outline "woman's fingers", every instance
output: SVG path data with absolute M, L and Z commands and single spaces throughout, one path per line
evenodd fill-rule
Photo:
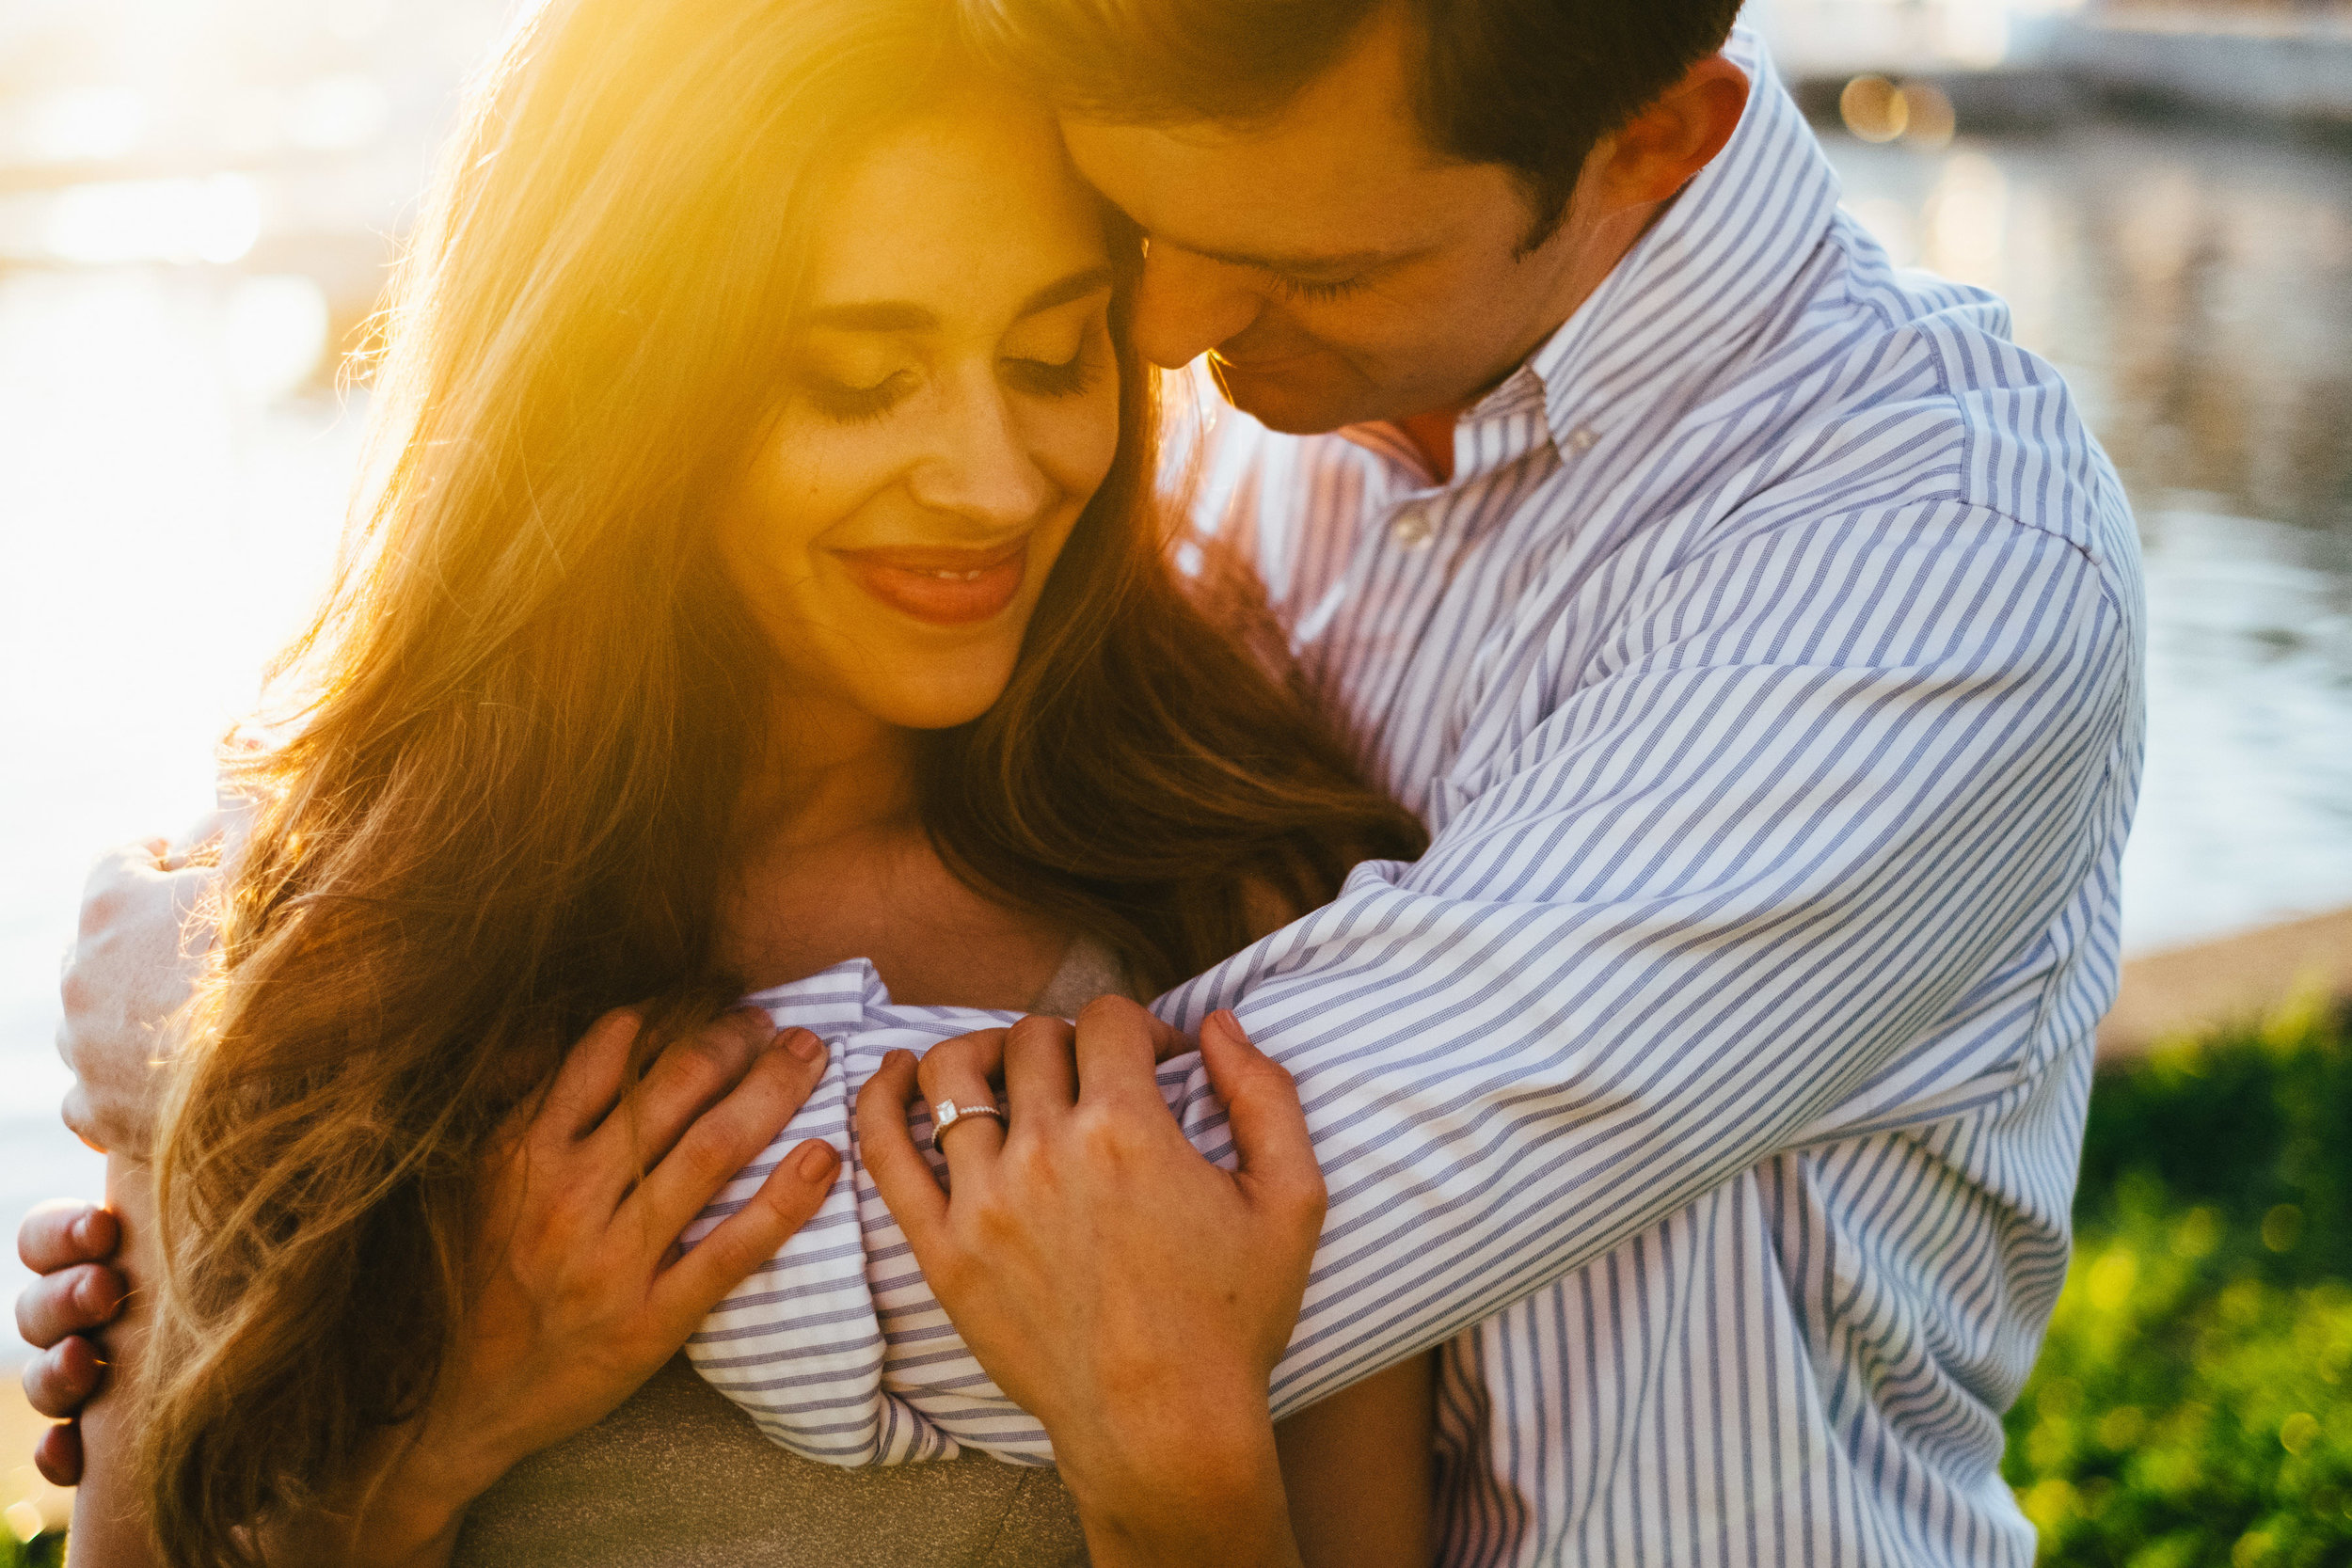
M 87 1338 L 76 1337 L 62 1340 L 27 1362 L 20 1379 L 28 1403 L 42 1415 L 61 1419 L 73 1418 L 103 1385 L 105 1369 L 95 1345 Z
M 19 1334 L 31 1345 L 46 1349 L 72 1336 L 103 1327 L 119 1315 L 126 1291 L 123 1275 L 105 1264 L 77 1264 L 36 1278 L 20 1292 L 15 1308 Z
M 658 1307 L 667 1319 L 691 1324 L 707 1314 L 723 1298 L 782 1246 L 783 1243 L 818 1212 L 841 1166 L 838 1153 L 821 1140 L 806 1140 L 788 1152 L 743 1207 L 722 1223 L 658 1277 L 654 1289 Z
M 634 1010 L 623 1008 L 604 1014 L 571 1049 L 552 1084 L 537 1124 L 557 1148 L 565 1148 L 592 1133 L 618 1103 L 626 1083 L 630 1053 L 642 1026 L 642 1018 Z
M 664 1047 L 643 1079 L 591 1138 L 591 1153 L 600 1170 L 623 1170 L 633 1164 L 648 1172 L 661 1163 L 700 1117 L 737 1089 L 775 1045 L 787 1043 L 764 1010 L 739 1007 Z M 790 1031 L 795 1055 L 802 1062 L 822 1059 L 822 1044 L 804 1030 Z
M 806 1030 L 793 1029 L 773 1037 L 733 1086 L 682 1129 L 628 1202 L 640 1210 L 658 1253 L 705 1209 L 719 1190 L 746 1167 L 788 1124 L 821 1080 L 826 1057 L 824 1043 Z
M 1163 1119 L 1170 1117 L 1156 1085 L 1157 1048 L 1168 1028 L 1140 1005 L 1122 997 L 1106 995 L 1088 1005 L 1075 1024 L 1075 1053 L 1080 1101 L 1132 1114 L 1157 1113 Z
M 1289 1072 L 1253 1046 L 1231 1011 L 1220 1009 L 1204 1022 L 1200 1036 L 1201 1054 L 1212 1086 L 1225 1104 L 1240 1164 L 1240 1179 L 1262 1198 L 1279 1205 L 1301 1224 L 1319 1228 L 1327 1195 L 1295 1083 Z
M 34 1452 L 34 1463 L 40 1473 L 54 1485 L 69 1487 L 79 1484 L 83 1469 L 83 1450 L 78 1426 L 71 1421 L 49 1428 L 38 1441 Z
M 854 1109 L 860 1159 L 934 1284 L 939 1276 L 933 1261 L 945 1231 L 948 1201 L 915 1144 L 908 1122 L 908 1108 L 918 1094 L 916 1061 L 912 1053 L 901 1050 L 890 1052 L 861 1090 Z
M 1007 1134 L 996 1090 L 985 1068 L 1002 1060 L 1005 1032 L 989 1030 L 990 1040 L 976 1046 L 977 1036 L 945 1042 L 925 1053 L 916 1072 L 922 1095 L 932 1109 L 934 1145 L 947 1161 L 951 1180 L 969 1184 L 1001 1149 Z M 977 1115 L 943 1130 L 939 1123 L 949 1104 L 967 1110 L 974 1106 L 1000 1111 L 998 1116 Z
M 1033 1015 L 1015 1023 L 1007 1033 L 1003 1054 L 1008 1116 L 1027 1129 L 1041 1130 L 1055 1125 L 1075 1101 L 1078 1090 L 1073 1025 L 1059 1018 Z
M 18 1242 L 21 1260 L 33 1272 L 45 1275 L 77 1263 L 101 1262 L 112 1257 L 120 1239 L 117 1217 L 103 1206 L 79 1199 L 55 1199 L 42 1203 L 27 1212 L 20 1227 Z

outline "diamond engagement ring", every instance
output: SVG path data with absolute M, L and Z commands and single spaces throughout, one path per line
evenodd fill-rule
M 942 1100 L 933 1105 L 933 1129 L 931 1139 L 934 1148 L 940 1148 L 945 1132 L 963 1119 L 970 1117 L 991 1117 L 1003 1124 L 1006 1119 L 1003 1111 L 993 1104 L 959 1104 L 951 1100 Z

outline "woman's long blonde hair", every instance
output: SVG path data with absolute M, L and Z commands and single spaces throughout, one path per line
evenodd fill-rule
M 939 99 L 965 68 L 931 0 L 553 0 L 524 24 L 476 94 L 400 277 L 375 396 L 374 461 L 336 591 L 284 666 L 302 704 L 284 738 L 244 765 L 263 810 L 225 897 L 221 967 L 195 1016 L 162 1136 L 158 1175 L 167 1256 L 139 1460 L 168 1556 L 203 1567 L 257 1562 L 256 1528 L 346 1497 L 430 1393 L 465 1300 L 471 1202 L 485 1144 L 507 1113 L 547 1085 L 566 1043 L 604 1009 L 650 998 L 664 1026 L 699 1022 L 736 992 L 716 954 L 736 805 L 769 736 L 776 662 L 717 558 L 710 514 L 777 395 L 816 182 L 864 137 Z M 1058 562 L 1007 693 L 981 721 L 929 738 L 921 809 L 946 862 L 977 889 L 1107 937 L 1143 979 L 1169 983 L 1243 944 L 1245 883 L 1318 903 L 1358 856 L 1418 852 L 1419 825 L 1367 787 L 1295 691 L 1211 624 L 1176 580 L 1150 507 L 1152 388 L 1120 332 L 1122 453 Z

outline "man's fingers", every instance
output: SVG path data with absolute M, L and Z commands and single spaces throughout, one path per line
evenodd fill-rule
M 100 852 L 85 880 L 83 906 L 84 925 L 89 924 L 93 905 L 102 906 L 123 892 L 164 878 L 160 861 L 168 848 L 168 841 L 161 837 L 114 846 Z
M 839 1171 L 840 1156 L 823 1141 L 806 1140 L 788 1151 L 742 1208 L 725 1219 L 660 1276 L 654 1288 L 663 1315 L 691 1325 L 701 1319 L 819 1211 Z
M 1202 1057 L 1213 1087 L 1226 1105 L 1244 1181 L 1258 1194 L 1289 1209 L 1302 1224 L 1320 1225 L 1327 1194 L 1292 1075 L 1251 1043 L 1230 1010 L 1220 1010 L 1204 1022 L 1200 1035 Z
M 643 1211 L 649 1237 L 664 1247 L 691 1222 L 725 1184 L 737 1178 L 786 1128 L 821 1080 L 826 1061 L 825 1043 L 805 1030 L 794 1029 L 778 1036 L 731 1090 L 686 1127 L 628 1201 Z
M 22 1385 L 28 1402 L 40 1413 L 56 1418 L 71 1418 L 98 1390 L 103 1382 L 105 1368 L 92 1340 L 77 1337 L 63 1340 L 27 1362 L 22 1372 Z
M 892 1051 L 860 1091 L 855 1109 L 858 1151 L 862 1162 L 927 1272 L 938 1280 L 931 1262 L 944 1240 L 948 1200 L 915 1144 L 908 1121 L 908 1108 L 918 1094 L 916 1063 L 912 1052 Z
M 1074 1026 L 1065 1020 L 1034 1014 L 1016 1022 L 1006 1034 L 1003 1051 L 1007 1114 L 1026 1128 L 1041 1130 L 1054 1126 L 1074 1102 L 1078 1093 Z
M 984 1068 L 1002 1059 L 1005 1038 L 1004 1031 L 986 1031 L 984 1036 L 970 1036 L 931 1048 L 917 1069 L 917 1083 L 934 1116 L 934 1145 L 949 1164 L 950 1180 L 963 1190 L 978 1179 L 1003 1148 L 1007 1128 L 1002 1117 L 981 1115 L 953 1124 L 941 1138 L 937 1128 L 942 1106 L 1001 1108 L 996 1090 Z
M 119 1315 L 127 1288 L 122 1276 L 105 1264 L 80 1264 L 43 1275 L 27 1285 L 17 1297 L 16 1315 L 20 1335 L 28 1343 L 44 1348 L 57 1344 L 67 1337 L 104 1326 Z
M 1076 1022 L 1075 1049 L 1080 1101 L 1133 1111 L 1156 1110 L 1164 1117 L 1168 1114 L 1155 1084 L 1156 1053 L 1166 1035 L 1165 1025 L 1145 1008 L 1124 997 L 1105 995 L 1088 1005 Z
M 77 1080 L 65 1095 L 60 1107 L 61 1119 L 70 1131 L 93 1152 L 106 1154 L 112 1151 L 101 1141 L 94 1111 L 87 1091 Z M 69 1057 L 71 1048 L 68 1025 L 61 1024 L 56 1037 L 60 1057 Z M 144 1151 L 135 1151 L 135 1157 L 144 1157 Z
M 61 1198 L 45 1201 L 27 1212 L 21 1225 L 18 1238 L 20 1258 L 29 1270 L 43 1275 L 78 1263 L 103 1261 L 112 1256 L 120 1239 L 117 1216 L 101 1205 L 82 1199 Z
M 34 1452 L 34 1463 L 40 1473 L 52 1484 L 63 1487 L 78 1486 L 83 1468 L 83 1450 L 78 1426 L 71 1421 L 50 1427 L 38 1441 Z

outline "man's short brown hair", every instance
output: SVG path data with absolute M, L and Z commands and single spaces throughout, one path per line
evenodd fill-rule
M 1587 152 L 1725 40 L 1739 0 L 957 0 L 970 31 L 985 52 L 1065 109 L 1121 124 L 1203 120 L 1243 124 L 1270 118 L 1337 58 L 1384 7 L 1399 6 L 1425 43 L 1416 110 L 1434 150 L 1467 163 L 1502 165 L 1518 177 L 1534 214 L 1531 248 L 1557 228 Z

